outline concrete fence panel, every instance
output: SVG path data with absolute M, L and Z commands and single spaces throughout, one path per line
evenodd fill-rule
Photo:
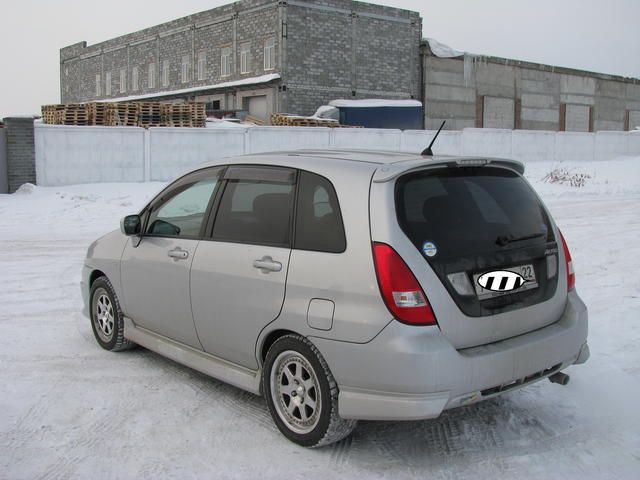
M 402 133 L 402 146 L 401 150 L 406 152 L 419 153 L 423 151 L 430 143 L 438 130 L 407 130 Z M 434 154 L 449 155 L 462 155 L 462 131 L 441 131 L 433 147 L 432 147 Z
M 555 144 L 556 132 L 545 132 L 525 130 L 514 130 L 512 136 L 512 157 L 523 162 L 538 161 L 550 161 L 554 159 L 555 151 Z
M 0 128 L 0 194 L 8 193 L 8 175 L 7 160 L 6 131 L 4 128 Z
M 492 157 L 512 157 L 512 130 L 471 128 L 463 130 L 463 155 L 476 155 Z
M 595 134 L 595 160 L 608 160 L 620 156 L 628 155 L 628 142 L 629 134 L 624 132 L 606 131 L 600 131 Z
M 330 148 L 356 149 L 367 149 L 380 150 L 399 151 L 401 146 L 401 131 L 389 129 L 367 129 L 345 128 L 332 129 L 331 133 L 332 139 Z
M 245 130 L 240 128 L 220 129 L 168 128 L 150 128 L 147 134 L 149 138 L 149 160 L 150 174 L 148 179 L 152 181 L 169 181 L 186 170 L 205 162 L 230 156 L 243 155 L 245 147 Z
M 556 141 L 555 156 L 554 160 L 559 161 L 589 161 L 594 159 L 595 135 L 591 133 L 571 132 L 556 132 Z
M 321 127 L 283 127 L 268 126 L 264 127 L 255 127 L 247 129 L 247 144 L 246 153 L 257 153 L 275 151 L 303 149 L 325 149 L 329 147 L 330 141 L 330 129 Z
M 629 132 L 628 137 L 628 155 L 633 156 L 640 156 L 640 130 Z
M 144 129 L 135 127 L 95 127 L 53 126 L 37 124 L 35 130 L 36 158 L 36 174 L 38 185 L 55 185 L 109 182 L 140 182 L 145 180 L 144 171 Z

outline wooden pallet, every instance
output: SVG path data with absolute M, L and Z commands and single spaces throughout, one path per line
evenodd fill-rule
M 312 127 L 328 127 L 332 128 L 341 126 L 337 120 L 312 117 L 306 117 L 294 115 L 277 113 L 271 115 L 271 124 L 278 126 L 289 126 Z

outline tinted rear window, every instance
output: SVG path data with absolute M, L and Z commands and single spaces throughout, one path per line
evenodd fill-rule
M 536 196 L 525 180 L 516 173 L 504 168 L 484 167 L 442 168 L 409 174 L 398 180 L 396 187 L 396 207 L 400 226 L 420 251 L 430 251 L 429 261 L 435 261 L 451 257 L 493 253 L 512 246 L 547 242 L 551 234 L 549 220 Z M 424 248 L 433 244 L 435 248 Z

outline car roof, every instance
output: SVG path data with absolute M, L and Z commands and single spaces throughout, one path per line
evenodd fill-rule
M 525 166 L 520 162 L 513 160 L 481 156 L 458 156 L 444 155 L 424 156 L 418 153 L 378 150 L 356 149 L 302 149 L 265 152 L 234 157 L 208 162 L 207 165 L 258 163 L 275 165 L 292 162 L 284 162 L 284 157 L 297 157 L 296 164 L 305 164 L 305 166 L 312 166 L 316 163 L 325 165 L 330 160 L 333 168 L 338 167 L 341 162 L 345 162 L 345 167 L 356 167 L 360 165 L 370 171 L 377 170 L 375 181 L 387 181 L 404 172 L 417 168 L 457 164 L 462 165 L 468 162 L 478 161 L 510 168 L 522 174 Z

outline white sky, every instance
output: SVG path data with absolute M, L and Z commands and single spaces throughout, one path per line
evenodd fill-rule
M 420 11 L 423 18 L 423 33 L 459 50 L 640 78 L 640 0 L 370 0 L 370 2 Z M 0 18 L 0 118 L 13 114 L 38 113 L 42 104 L 59 102 L 59 48 L 83 40 L 91 44 L 230 2 L 221 0 L 108 0 L 101 2 L 82 0 L 22 0 L 18 2 L 3 0 Z

